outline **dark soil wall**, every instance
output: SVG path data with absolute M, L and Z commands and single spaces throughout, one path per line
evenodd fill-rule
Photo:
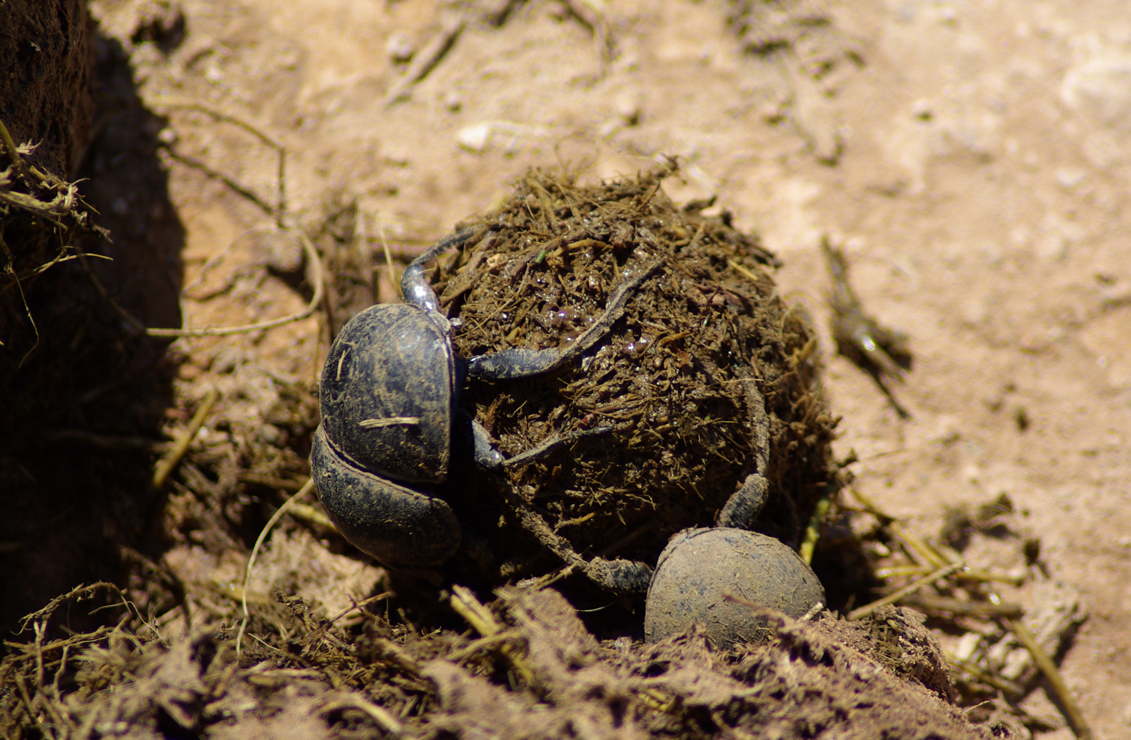
M 68 183 L 78 166 L 90 139 L 93 110 L 91 90 L 92 56 L 90 21 L 82 0 L 6 0 L 0 3 L 3 27 L 0 37 L 0 169 L 0 352 L 22 355 L 35 340 L 36 328 L 28 318 L 26 294 L 34 277 L 47 265 L 63 255 L 86 218 L 85 209 Z M 9 365 L 12 357 L 0 357 L 0 365 Z
M 92 60 L 89 19 L 83 0 L 4 0 L 0 5 L 4 29 L 0 36 L 0 117 L 17 143 L 32 141 L 38 145 L 32 158 L 35 163 L 62 176 L 72 174 L 78 166 L 88 142 L 93 108 L 90 90 Z
M 167 378 L 163 369 L 166 342 L 146 337 L 141 327 L 178 325 L 176 306 L 180 225 L 167 202 L 164 174 L 157 162 L 155 136 L 160 124 L 136 99 L 130 66 L 119 44 L 101 35 L 82 0 L 0 0 L 0 265 L 0 507 L 0 633 L 8 634 L 20 617 L 76 584 L 118 578 L 122 546 L 142 549 L 142 534 L 161 501 L 150 490 L 154 446 L 160 443 L 159 423 L 167 403 Z M 133 229 L 122 228 L 116 208 L 132 217 Z M 126 288 L 156 296 L 142 305 Z M 152 289 L 158 278 L 168 289 Z

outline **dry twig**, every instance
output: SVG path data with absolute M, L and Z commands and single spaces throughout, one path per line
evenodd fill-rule
M 188 337 L 223 336 L 267 330 L 305 319 L 313 315 L 322 301 L 325 289 L 322 262 L 313 244 L 304 232 L 294 230 L 288 230 L 297 235 L 305 253 L 311 269 L 309 281 L 313 286 L 313 293 L 311 299 L 301 311 L 285 316 L 265 321 L 242 325 L 223 327 L 189 328 L 148 328 L 144 331 L 150 336 L 159 337 Z
M 404 728 L 402 723 L 387 710 L 365 699 L 359 695 L 352 693 L 338 698 L 329 700 L 320 706 L 318 713 L 325 714 L 352 709 L 359 711 L 371 718 L 375 722 L 387 733 L 393 737 L 398 737 L 402 735 Z
M 466 27 L 466 19 L 458 18 L 446 23 L 440 31 L 423 50 L 418 53 L 406 73 L 392 87 L 385 99 L 385 106 L 390 107 L 409 98 L 414 86 L 423 80 L 435 69 L 446 54 L 451 50 Z
M 847 619 L 852 620 L 859 619 L 872 613 L 881 607 L 895 603 L 924 587 L 940 581 L 961 568 L 963 563 L 953 563 L 940 568 L 929 575 L 921 578 L 888 595 L 868 604 L 853 610 L 847 614 Z
M 453 609 L 462 617 L 484 638 L 494 638 L 505 630 L 494 616 L 475 596 L 469 588 L 454 584 L 449 602 Z M 505 656 L 527 685 L 534 684 L 534 675 L 522 651 L 511 642 L 502 640 L 498 646 L 499 651 Z
M 1002 622 L 1010 629 L 1030 654 L 1035 664 L 1047 681 L 1057 701 L 1060 705 L 1074 733 L 1082 740 L 1089 740 L 1094 736 L 1079 707 L 1052 658 L 1042 649 L 1032 632 L 1022 623 L 1015 619 L 1006 619 Z
M 184 157 L 169 149 L 170 154 L 177 158 L 183 158 L 187 164 L 201 167 L 225 182 L 226 185 L 239 192 L 275 218 L 276 224 L 279 228 L 285 228 L 285 219 L 287 212 L 286 189 L 286 173 L 287 151 L 282 144 L 264 132 L 262 127 L 253 124 L 243 118 L 199 101 L 184 99 L 172 96 L 158 96 L 153 101 L 154 105 L 170 109 L 178 109 L 194 111 L 207 115 L 218 121 L 231 124 L 251 134 L 277 153 L 277 169 L 276 182 L 277 186 L 276 201 L 273 205 L 267 204 L 252 193 L 220 173 L 215 172 L 193 159 Z
M 236 639 L 236 650 L 237 656 L 241 654 L 243 636 L 250 618 L 247 596 L 252 570 L 260 549 L 268 534 L 292 505 L 307 495 L 313 488 L 313 480 L 309 479 L 301 489 L 288 498 L 270 518 L 260 532 L 248 558 L 246 566 L 242 585 L 241 604 L 242 617 Z
M 163 488 L 169 476 L 179 463 L 186 453 L 190 444 L 203 425 L 207 417 L 218 398 L 218 392 L 214 389 L 210 389 L 185 430 L 168 453 L 159 460 L 155 468 L 151 484 L 154 489 L 159 491 Z

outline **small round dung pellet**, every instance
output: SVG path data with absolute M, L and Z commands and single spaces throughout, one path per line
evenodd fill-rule
M 750 605 L 777 610 L 795 618 L 805 615 L 816 605 L 824 603 L 824 591 L 814 572 L 792 549 L 772 537 L 737 528 L 717 527 L 684 530 L 673 536 L 661 554 L 648 590 L 645 614 L 645 639 L 654 641 L 686 631 L 698 622 L 711 642 L 720 647 L 727 647 L 739 642 L 758 640 L 766 631 L 765 624 Z

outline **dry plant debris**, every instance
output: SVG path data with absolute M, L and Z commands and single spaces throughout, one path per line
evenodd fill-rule
M 473 628 L 473 633 L 395 626 L 376 612 L 347 627 L 294 597 L 283 597 L 257 612 L 249 632 L 248 652 L 237 659 L 230 627 L 219 621 L 177 634 L 171 623 L 144 619 L 116 587 L 100 583 L 59 597 L 25 622 L 31 640 L 9 644 L 10 654 L 0 665 L 0 731 L 12 738 L 46 735 L 151 737 L 182 733 L 239 736 L 262 734 L 350 737 L 366 735 L 428 737 L 487 734 L 518 737 L 605 736 L 655 736 L 704 737 L 727 733 L 771 734 L 780 737 L 1009 737 L 1011 728 L 1003 716 L 973 726 L 950 701 L 953 691 L 936 648 L 919 621 L 893 607 L 857 625 L 829 618 L 801 623 L 767 611 L 768 642 L 718 652 L 697 632 L 650 645 L 628 639 L 600 642 L 588 632 L 570 605 L 555 591 L 510 588 L 486 605 L 465 589 L 455 589 L 453 604 Z M 43 637 L 53 616 L 94 601 L 118 615 L 111 626 L 57 640 Z
M 848 277 L 848 264 L 843 252 L 826 237 L 821 244 L 832 282 L 829 304 L 832 311 L 831 328 L 838 352 L 869 374 L 901 418 L 910 418 L 910 414 L 890 390 L 887 380 L 902 381 L 912 366 L 913 356 L 909 348 L 907 335 L 883 325 L 865 311 Z
M 98 231 L 93 225 L 91 208 L 79 194 L 77 184 L 63 179 L 54 172 L 36 165 L 30 157 L 35 149 L 30 143 L 16 143 L 4 121 L 0 120 L 0 298 L 4 299 L 0 309 L 0 347 L 8 344 L 19 320 L 7 314 L 10 309 L 9 295 L 14 293 L 34 334 L 35 321 L 27 306 L 25 295 L 27 283 L 55 265 L 81 257 L 77 244 L 78 237 Z
M 1019 701 L 1042 679 L 1077 737 L 1091 737 L 1091 731 L 1060 674 L 1055 661 L 1087 616 L 1078 597 L 1067 585 L 1049 578 L 1035 556 L 1036 547 L 1028 540 L 1021 544 L 1027 574 L 995 573 L 969 566 L 959 551 L 943 543 L 915 535 L 895 519 L 880 511 L 867 495 L 854 488 L 848 489 L 878 527 L 863 538 L 893 556 L 877 572 L 890 590 L 888 596 L 849 612 L 848 619 L 860 618 L 891 602 L 910 605 L 927 615 L 933 624 L 957 639 L 947 660 L 957 672 L 957 684 L 968 704 L 1000 697 L 1012 702 Z M 1004 600 L 995 584 L 1016 585 L 1031 579 L 1038 595 L 1029 609 Z M 996 529 L 985 529 L 984 514 L 1011 511 L 1011 504 L 999 498 L 963 519 L 981 521 L 983 530 L 1002 536 L 1015 535 L 998 516 Z M 1041 727 L 1041 719 L 1021 714 L 1021 719 L 1033 727 Z M 956 539 L 953 519 L 942 533 Z

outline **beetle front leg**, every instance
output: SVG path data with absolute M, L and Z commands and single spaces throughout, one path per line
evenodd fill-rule
M 612 326 L 623 314 L 625 306 L 632 292 L 663 263 L 657 261 L 649 265 L 620 285 L 611 296 L 601 317 L 587 329 L 568 347 L 537 350 L 525 348 L 513 348 L 470 358 L 467 362 L 467 372 L 469 376 L 492 380 L 506 380 L 529 377 L 551 372 L 575 356 L 591 348 Z
M 478 466 L 484 469 L 496 472 L 502 470 L 505 460 L 503 454 L 497 449 L 486 430 L 478 421 L 470 419 L 472 430 L 474 460 Z

